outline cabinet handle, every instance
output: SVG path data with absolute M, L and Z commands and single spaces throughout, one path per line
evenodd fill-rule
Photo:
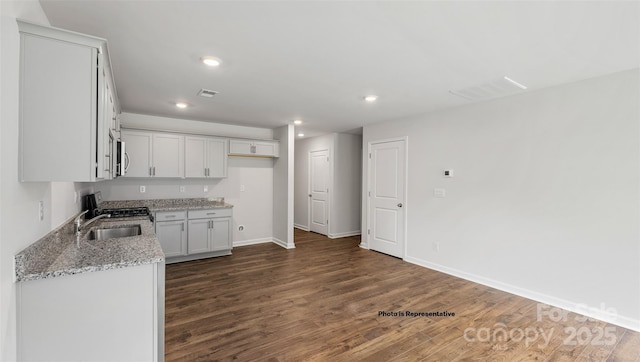
M 153 176 L 157 175 L 156 174 L 156 168 L 157 167 L 153 166 Z
M 181 226 L 181 231 L 184 231 L 184 223 L 182 223 Z
M 164 217 L 169 218 L 174 218 L 177 216 L 175 215 L 167 215 Z
M 149 167 L 149 175 L 152 176 L 153 176 L 153 167 Z
M 211 213 L 207 213 L 207 215 L 216 215 L 216 213 L 214 212 L 209 212 Z

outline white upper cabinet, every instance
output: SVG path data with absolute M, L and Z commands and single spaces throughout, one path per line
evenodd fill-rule
M 118 103 L 110 67 L 106 40 L 63 30 L 18 21 L 21 37 L 20 82 L 20 149 L 19 162 L 22 181 L 96 181 L 111 178 L 110 118 L 114 118 L 118 111 Z M 104 104 L 111 101 L 110 107 Z
M 152 145 L 152 161 L 153 177 L 184 178 L 184 136 L 182 135 L 159 133 L 154 133 Z
M 121 132 L 121 136 L 126 146 L 127 162 L 124 164 L 128 168 L 124 177 L 149 177 L 180 178 L 184 178 L 184 136 L 175 134 L 123 129 Z
M 121 134 L 122 141 L 125 142 L 126 149 L 125 164 L 126 172 L 124 177 L 151 177 L 151 147 L 153 136 L 151 132 L 135 131 L 122 129 Z
M 229 142 L 229 155 L 232 156 L 266 157 L 279 157 L 279 141 L 259 140 L 235 139 L 231 139 Z
M 227 177 L 227 140 L 222 138 L 191 136 L 185 136 L 185 177 L 190 178 L 220 178 Z

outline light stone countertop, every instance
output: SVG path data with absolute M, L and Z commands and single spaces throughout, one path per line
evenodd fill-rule
M 19 253 L 15 256 L 16 274 L 16 281 L 21 282 L 105 270 L 130 267 L 141 265 L 163 262 L 165 258 L 161 247 L 155 235 L 153 224 L 148 217 L 135 217 L 133 218 L 103 219 L 95 221 L 88 229 L 84 230 L 78 241 L 74 231 L 73 220 L 54 230 Z M 141 225 L 141 235 L 135 236 L 102 240 L 89 240 L 88 235 L 91 230 L 98 228 L 110 228 L 129 225 Z
M 104 201 L 101 205 L 101 209 L 114 208 L 143 207 L 148 207 L 151 212 L 162 211 L 190 210 L 199 209 L 230 208 L 234 206 L 223 201 L 223 199 L 214 201 L 204 198 L 187 198 L 185 199 L 163 199 L 141 200 Z

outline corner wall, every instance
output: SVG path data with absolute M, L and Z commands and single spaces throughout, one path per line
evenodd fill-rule
M 581 304 L 598 309 L 602 305 L 617 310 L 618 316 L 607 321 L 640 331 L 640 129 L 639 125 L 640 71 L 635 69 L 597 78 L 398 121 L 364 127 L 364 145 L 378 139 L 405 136 L 409 138 L 408 167 L 406 261 L 501 289 L 516 294 L 571 310 L 579 310 Z M 367 221 L 366 179 L 368 163 L 364 159 L 363 226 Z M 446 198 L 433 198 L 433 188 L 446 188 Z M 443 178 L 443 169 L 454 169 L 454 178 Z M 363 245 L 368 245 L 363 234 Z
M 295 155 L 294 150 L 294 125 L 288 125 L 279 128 L 274 131 L 274 139 L 280 140 L 280 157 L 274 160 L 273 177 L 273 234 L 274 242 L 288 249 L 295 248 L 293 232 L 294 224 L 294 159 Z

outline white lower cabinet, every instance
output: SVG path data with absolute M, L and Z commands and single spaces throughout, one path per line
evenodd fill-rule
M 156 224 L 156 235 L 164 251 L 167 263 L 179 262 L 231 254 L 232 246 L 232 209 L 212 209 L 166 212 L 157 212 L 155 220 Z
M 156 236 L 162 248 L 166 258 L 187 255 L 187 239 L 186 214 L 183 210 L 178 212 L 160 212 L 156 213 L 156 221 L 155 228 Z
M 18 309 L 17 321 L 18 339 L 18 361 L 164 361 L 164 262 L 144 265 L 21 282 L 16 284 Z

